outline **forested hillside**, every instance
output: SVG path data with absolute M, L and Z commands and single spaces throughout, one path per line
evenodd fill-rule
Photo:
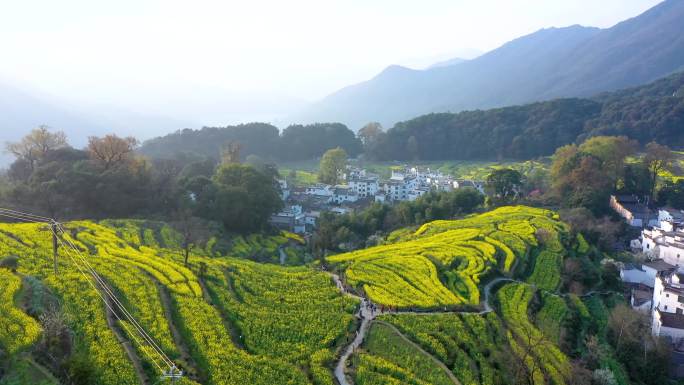
M 382 160 L 487 159 L 528 159 L 552 154 L 557 147 L 574 142 L 578 143 L 589 137 L 599 135 L 624 135 L 637 140 L 643 144 L 654 140 L 678 149 L 684 145 L 684 73 L 680 72 L 647 85 L 599 95 L 591 99 L 561 99 L 520 106 L 507 107 L 483 111 L 468 111 L 455 114 L 445 113 L 424 115 L 398 124 L 376 137 L 368 152 L 371 157 Z
M 140 150 L 142 154 L 158 159 L 166 159 L 175 157 L 180 154 L 195 155 L 217 159 L 221 156 L 222 149 L 231 142 L 239 143 L 242 159 L 249 155 L 254 155 L 271 160 L 306 160 L 321 156 L 326 150 L 339 146 L 352 156 L 358 155 L 361 150 L 361 143 L 347 127 L 338 123 L 327 123 L 307 125 L 292 125 L 288 127 L 280 134 L 278 128 L 270 124 L 264 123 L 252 123 L 233 126 L 219 127 L 205 127 L 199 130 L 186 129 L 161 137 L 146 141 Z

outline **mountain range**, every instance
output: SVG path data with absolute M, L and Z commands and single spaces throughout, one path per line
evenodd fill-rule
M 412 117 L 431 112 L 454 112 L 519 104 L 562 97 L 584 97 L 603 92 L 644 84 L 684 68 L 684 0 L 666 0 L 638 16 L 624 21 L 610 28 L 602 29 L 576 25 L 563 28 L 547 28 L 514 40 L 475 59 L 433 66 L 423 70 L 415 70 L 399 66 L 390 66 L 370 80 L 341 89 L 292 117 L 292 121 L 300 122 L 321 121 L 341 121 L 356 130 L 369 121 L 378 121 L 387 126 Z

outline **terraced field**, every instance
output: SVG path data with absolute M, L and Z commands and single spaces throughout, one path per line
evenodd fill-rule
M 215 242 L 191 252 L 188 266 L 184 266 L 179 235 L 162 223 L 130 220 L 80 221 L 66 224 L 65 240 L 73 243 L 140 324 L 163 353 L 185 371 L 181 384 L 296 384 L 333 385 L 351 383 L 359 385 L 392 384 L 503 384 L 521 381 L 542 384 L 567 384 L 571 378 L 569 360 L 558 348 L 564 318 L 577 307 L 589 312 L 578 297 L 557 296 L 562 258 L 571 244 L 583 249 L 591 247 L 581 239 L 569 241 L 567 229 L 552 211 L 522 207 L 506 207 L 454 221 L 437 221 L 391 234 L 385 245 L 328 257 L 357 295 L 400 312 L 363 320 L 371 328 L 348 362 L 337 358 L 355 336 L 360 297 L 343 294 L 329 274 L 310 267 L 286 267 L 249 261 L 251 253 L 277 253 L 282 246 L 300 241 L 286 234 L 274 238 L 253 236 L 233 240 L 238 257 L 220 255 Z M 151 384 L 157 381 L 164 363 L 157 360 L 149 343 L 136 344 L 135 325 L 115 318 L 121 315 L 107 309 L 100 296 L 103 287 L 93 286 L 76 268 L 63 244 L 60 253 L 58 276 L 52 273 L 52 245 L 48 226 L 41 224 L 0 224 L 0 259 L 13 254 L 20 258 L 17 272 L 0 268 L 0 354 L 9 357 L 12 378 L 52 385 L 62 376 L 60 369 L 33 352 L 44 343 L 40 306 L 23 311 L 43 294 L 57 299 L 74 339 L 73 357 L 85 357 L 92 370 L 87 384 Z M 491 282 L 489 305 L 482 310 L 481 280 L 500 275 L 519 280 L 513 283 Z M 348 363 L 350 367 L 341 377 L 331 368 Z
M 393 336 L 385 325 L 390 324 L 409 341 L 440 362 L 454 375 L 460 384 L 474 385 L 515 384 L 523 383 L 542 384 L 565 384 L 570 382 L 572 375 L 568 358 L 557 347 L 561 321 L 568 311 L 564 298 L 537 290 L 531 285 L 523 283 L 507 283 L 498 290 L 496 297 L 497 311 L 483 314 L 462 312 L 458 313 L 402 313 L 381 315 L 373 324 L 367 341 L 354 359 L 357 380 L 362 379 L 371 383 L 410 383 L 421 384 L 427 374 L 443 375 L 444 370 L 438 367 L 426 368 L 431 360 L 422 360 L 423 365 L 419 365 L 395 351 L 412 349 Z M 535 313 L 530 313 L 529 304 L 536 292 L 544 298 L 544 305 Z M 383 343 L 377 343 L 378 335 L 382 336 Z M 379 378 L 386 382 L 374 382 Z
M 304 268 L 287 268 L 228 257 L 205 258 L 206 250 L 195 250 L 187 267 L 183 266 L 175 235 L 168 227 L 155 223 L 136 221 L 105 221 L 101 223 L 81 221 L 67 224 L 67 236 L 124 303 L 130 312 L 165 353 L 188 373 L 183 383 L 222 384 L 332 384 L 332 371 L 327 368 L 338 343 L 349 330 L 356 301 L 339 293 L 327 274 Z M 73 332 L 77 352 L 86 356 L 94 370 L 92 381 L 97 384 L 140 384 L 146 379 L 155 382 L 160 372 L 147 344 L 137 345 L 134 353 L 139 362 L 133 361 L 117 338 L 117 331 L 125 333 L 130 341 L 134 337 L 125 321 L 117 321 L 113 328 L 108 322 L 108 313 L 98 293 L 77 270 L 63 247 L 59 261 L 59 275 L 52 274 L 51 241 L 49 230 L 44 224 L 0 224 L 0 258 L 10 255 L 20 256 L 17 274 L 1 268 L 0 349 L 12 355 L 29 351 L 40 337 L 41 331 L 39 324 L 16 307 L 13 299 L 20 287 L 21 277 L 34 277 L 58 298 L 63 312 L 69 315 L 69 327 Z
M 501 208 L 484 214 L 476 215 L 460 220 L 430 222 L 411 232 L 403 231 L 390 235 L 388 244 L 344 254 L 335 255 L 327 258 L 330 263 L 337 264 L 344 274 L 348 283 L 364 293 L 373 302 L 393 307 L 430 309 L 443 307 L 476 306 L 481 302 L 479 284 L 483 276 L 492 273 L 512 275 L 515 268 L 522 275 L 527 275 L 530 283 L 547 290 L 555 290 L 560 281 L 560 268 L 565 249 L 562 242 L 567 230 L 555 213 L 547 210 L 518 206 Z

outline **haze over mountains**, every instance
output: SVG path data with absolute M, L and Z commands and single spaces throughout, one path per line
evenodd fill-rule
M 356 130 L 369 121 L 380 121 L 385 126 L 426 113 L 488 108 L 572 96 L 589 96 L 597 93 L 643 84 L 684 68 L 684 0 L 667 0 L 642 14 L 606 29 L 578 26 L 544 29 L 512 41 L 475 59 L 444 66 L 440 65 L 423 70 L 414 70 L 398 66 L 390 66 L 371 80 L 339 90 L 292 118 L 292 122 L 341 121 Z
M 684 0 L 667 0 L 643 14 L 606 29 L 577 26 L 544 29 L 512 41 L 499 48 L 470 60 L 455 58 L 436 63 L 421 71 L 399 66 L 390 66 L 369 81 L 347 87 L 306 108 L 303 100 L 289 100 L 275 96 L 267 100 L 243 94 L 226 94 L 223 89 L 211 88 L 179 90 L 160 97 L 159 103 L 164 105 L 165 110 L 155 110 L 140 105 L 138 112 L 97 102 L 89 106 L 73 104 L 55 97 L 48 96 L 15 82 L 0 81 L 0 144 L 17 139 L 37 125 L 44 124 L 66 131 L 72 145 L 83 146 L 88 136 L 115 132 L 120 135 L 134 135 L 142 140 L 188 127 L 219 126 L 257 120 L 271 122 L 282 128 L 291 123 L 341 122 L 356 130 L 369 121 L 380 121 L 385 127 L 426 113 L 490 108 L 572 96 L 591 96 L 601 92 L 644 84 L 667 75 L 684 67 Z M 0 165 L 6 164 L 8 157 L 0 152 Z

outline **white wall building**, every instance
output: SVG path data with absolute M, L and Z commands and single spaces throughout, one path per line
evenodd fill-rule
M 638 285 L 639 284 L 647 286 L 653 289 L 655 282 L 655 274 L 648 273 L 640 267 L 634 266 L 628 266 L 620 270 L 620 275 L 622 282 Z
M 663 312 L 657 309 L 653 311 L 652 330 L 653 334 L 659 336 L 669 337 L 675 345 L 684 339 L 684 315 L 680 314 Z
M 333 187 L 329 185 L 321 183 L 306 187 L 306 189 L 305 193 L 309 195 L 311 195 L 331 197 L 333 196 Z
M 662 228 L 664 224 L 663 222 L 676 223 L 680 223 L 684 222 L 684 213 L 680 210 L 669 208 L 662 208 L 658 210 L 658 226 Z
M 378 179 L 374 178 L 353 178 L 349 180 L 349 187 L 354 190 L 359 197 L 373 197 L 377 193 L 380 188 L 379 184 Z
M 409 190 L 407 196 L 407 200 L 412 201 L 413 201 L 426 194 L 430 191 L 430 189 L 426 187 L 417 187 L 417 188 Z
M 337 204 L 341 204 L 345 202 L 356 202 L 359 198 L 359 196 L 353 189 L 348 186 L 336 186 L 333 191 L 332 201 Z
M 667 263 L 677 266 L 680 270 L 684 271 L 684 233 L 674 222 L 663 221 L 660 228 L 644 229 L 641 236 L 642 252 L 652 257 L 661 259 Z

